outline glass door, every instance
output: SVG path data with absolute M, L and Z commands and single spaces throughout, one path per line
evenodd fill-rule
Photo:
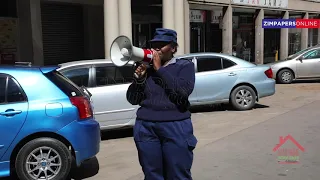
M 154 34 L 156 28 L 159 28 L 163 25 L 160 23 L 141 23 L 137 24 L 133 24 L 133 45 L 137 47 L 144 48 L 150 48 L 150 44 L 149 41 L 153 38 Z
M 205 50 L 205 25 L 201 23 L 191 23 L 190 38 L 190 52 L 193 53 L 200 52 L 204 52 Z
M 281 29 L 265 29 L 264 32 L 264 63 L 268 63 L 273 62 L 279 60 L 280 41 L 280 37 Z

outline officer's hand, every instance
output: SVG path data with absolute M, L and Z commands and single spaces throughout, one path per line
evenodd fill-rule
M 153 49 L 152 48 L 153 54 L 153 68 L 157 71 L 161 66 L 161 54 L 162 56 L 161 51 L 157 51 Z
M 146 69 L 147 69 L 146 65 L 142 63 L 142 64 L 138 66 L 139 67 L 135 70 L 135 74 L 139 77 L 136 78 L 140 78 L 144 77 L 145 73 L 146 75 Z

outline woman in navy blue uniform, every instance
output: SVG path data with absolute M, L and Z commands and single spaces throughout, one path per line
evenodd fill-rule
M 192 180 L 191 171 L 193 160 L 193 151 L 197 144 L 197 140 L 193 133 L 193 127 L 191 119 L 191 114 L 189 110 L 190 104 L 188 99 L 194 88 L 195 80 L 195 67 L 192 61 L 184 59 L 178 59 L 174 57 L 178 47 L 176 31 L 169 29 L 157 28 L 154 37 L 150 42 L 153 50 L 153 58 L 152 67 L 148 68 L 142 63 L 135 71 L 138 76 L 130 86 L 127 91 L 127 99 L 132 105 L 141 105 L 137 112 L 137 117 L 134 129 L 134 140 L 138 151 L 139 161 L 145 176 L 145 180 Z

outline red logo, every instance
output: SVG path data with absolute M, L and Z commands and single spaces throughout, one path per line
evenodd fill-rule
M 299 150 L 303 152 L 305 152 L 305 148 L 301 145 L 290 135 L 289 135 L 284 138 L 281 135 L 279 139 L 279 144 L 278 144 L 273 148 L 273 152 L 278 152 L 278 162 L 282 164 L 294 164 L 299 163 Z M 293 148 L 285 148 L 281 147 L 289 140 L 296 146 Z

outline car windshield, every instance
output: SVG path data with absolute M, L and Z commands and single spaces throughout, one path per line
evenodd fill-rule
M 306 52 L 312 48 L 314 47 L 310 47 L 310 48 L 305 49 L 298 52 L 289 56 L 286 60 L 290 60 L 293 59 Z

